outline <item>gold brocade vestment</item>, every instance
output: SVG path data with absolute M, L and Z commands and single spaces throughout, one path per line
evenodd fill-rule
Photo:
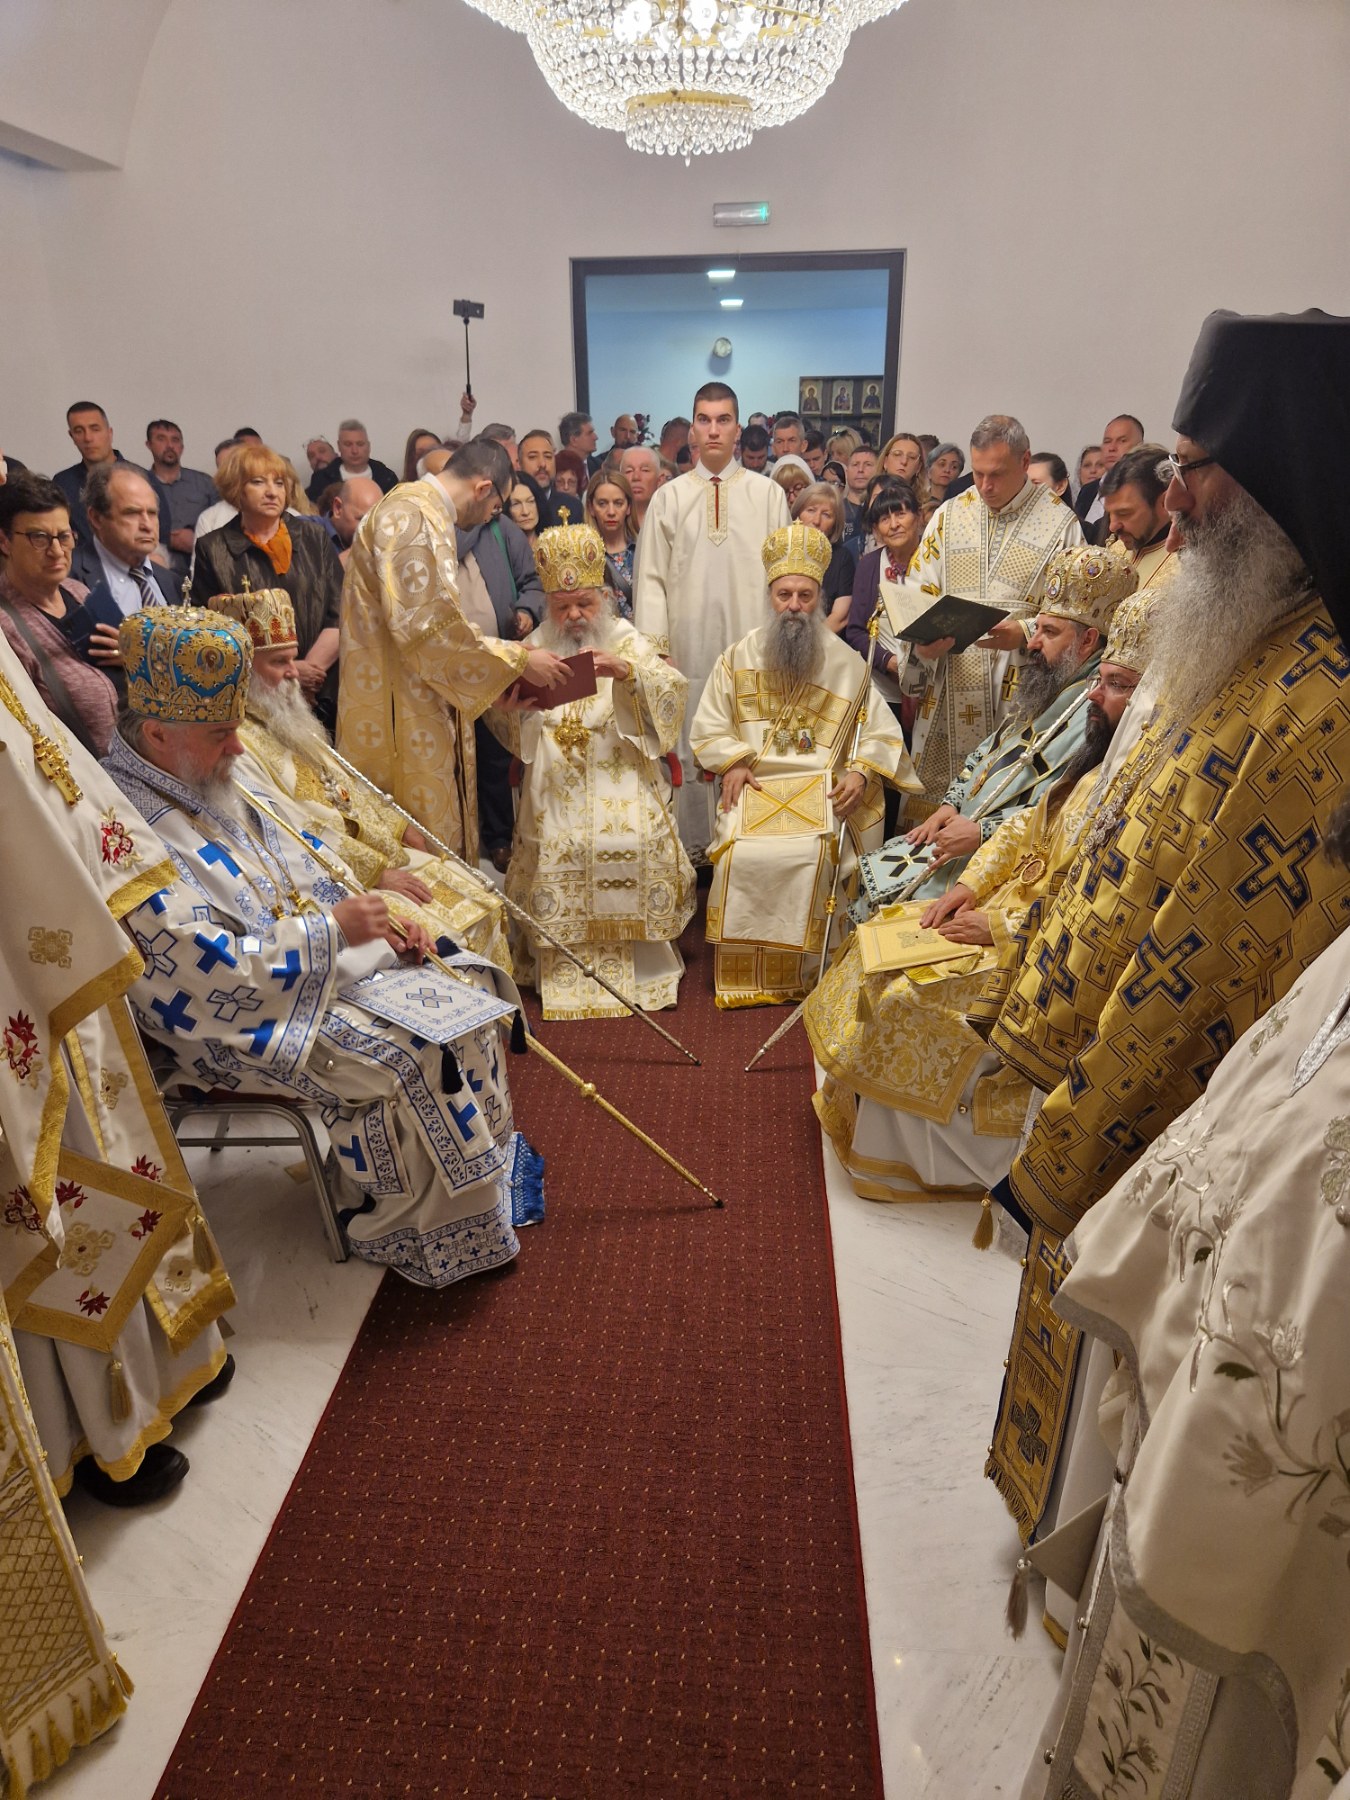
M 525 647 L 486 636 L 465 617 L 459 603 L 454 509 L 439 482 L 429 478 L 395 487 L 366 515 L 353 542 L 343 592 L 337 745 L 341 753 L 459 854 L 476 865 L 478 845 L 475 748 L 472 723 L 524 670 Z

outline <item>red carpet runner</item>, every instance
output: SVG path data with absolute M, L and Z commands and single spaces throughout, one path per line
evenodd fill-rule
M 632 1020 L 542 1027 L 546 1041 L 727 1200 L 717 1213 L 533 1057 L 512 1061 L 519 1125 L 548 1158 L 548 1221 L 525 1232 L 515 1272 L 427 1295 L 387 1275 L 159 1787 L 156 1800 L 341 1793 L 609 1800 L 615 1796 L 881 1795 L 822 1171 L 804 1034 L 798 1029 L 748 1078 L 741 1069 L 782 1012 L 714 1012 L 707 953 L 691 930 L 680 1009 L 660 1016 L 705 1062 L 695 1069 Z

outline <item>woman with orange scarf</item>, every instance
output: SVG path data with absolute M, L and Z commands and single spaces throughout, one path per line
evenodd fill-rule
M 240 592 L 245 576 L 253 589 L 282 588 L 290 595 L 296 617 L 300 659 L 296 666 L 301 687 L 320 716 L 331 728 L 335 718 L 339 640 L 339 615 L 343 570 L 336 550 L 322 523 L 295 510 L 299 492 L 294 472 L 280 455 L 266 446 L 245 442 L 228 454 L 216 478 L 220 496 L 238 509 L 238 516 L 197 541 L 192 603 L 208 607 L 214 595 Z

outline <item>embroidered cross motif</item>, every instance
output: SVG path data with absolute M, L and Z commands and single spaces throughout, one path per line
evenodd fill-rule
M 280 981 L 284 992 L 289 992 L 303 972 L 299 955 L 295 949 L 289 949 L 280 964 L 269 966 L 269 972 L 273 978 Z
M 162 1028 L 171 1033 L 195 1031 L 198 1022 L 189 1013 L 190 996 L 179 989 L 170 1002 L 155 999 L 151 1003 L 151 1011 L 159 1013 Z
M 1151 934 L 1145 934 L 1134 954 L 1142 973 L 1119 988 L 1120 998 L 1127 1007 L 1138 1007 L 1152 994 L 1161 994 L 1179 1007 L 1195 992 L 1195 983 L 1183 973 L 1184 964 L 1202 949 L 1203 941 L 1197 932 L 1191 930 L 1181 938 L 1173 950 L 1162 954 Z
M 201 931 L 195 934 L 194 942 L 202 953 L 197 962 L 200 972 L 209 973 L 220 963 L 231 969 L 237 966 L 236 959 L 227 947 L 230 941 L 228 933 L 222 931 L 215 936 Z
M 257 1025 L 243 1028 L 242 1035 L 251 1039 L 250 1054 L 259 1058 L 265 1053 L 276 1026 L 276 1021 L 268 1019 L 261 1022 Z
M 337 1145 L 339 1156 L 348 1159 L 352 1164 L 353 1172 L 359 1174 L 367 1171 L 368 1165 L 362 1149 L 359 1137 L 354 1135 L 347 1146 Z
M 1309 889 L 1303 873 L 1304 867 L 1318 847 L 1318 836 L 1312 825 L 1288 842 L 1279 837 L 1269 822 L 1262 822 L 1240 840 L 1256 858 L 1259 869 L 1238 883 L 1235 890 L 1240 900 L 1250 904 L 1271 888 L 1277 888 L 1293 912 L 1300 910 L 1309 900 Z
M 241 873 L 240 867 L 222 846 L 212 841 L 206 841 L 197 852 L 199 859 L 208 865 L 221 864 L 231 876 L 238 877 Z
M 1350 660 L 1340 635 L 1320 620 L 1314 620 L 1295 642 L 1305 652 L 1304 657 L 1280 678 L 1280 685 L 1286 689 L 1291 689 L 1314 672 L 1325 670 L 1336 683 L 1344 682 L 1350 674 Z

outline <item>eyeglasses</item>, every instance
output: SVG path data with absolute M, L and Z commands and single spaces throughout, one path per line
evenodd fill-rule
M 1169 455 L 1159 463 L 1157 471 L 1160 480 L 1166 470 L 1170 479 L 1175 479 L 1185 491 L 1189 491 L 1185 477 L 1188 472 L 1210 466 L 1217 460 L 1212 457 L 1197 458 L 1187 462 L 1180 462 L 1175 455 Z
M 70 549 L 75 543 L 75 536 L 69 529 L 54 533 L 40 529 L 21 530 L 14 534 L 28 539 L 35 547 L 40 554 L 45 553 L 54 543 L 64 549 Z
M 1093 686 L 1113 695 L 1127 697 L 1133 693 L 1139 684 L 1137 680 L 1125 680 L 1115 677 L 1106 677 L 1099 675 Z

